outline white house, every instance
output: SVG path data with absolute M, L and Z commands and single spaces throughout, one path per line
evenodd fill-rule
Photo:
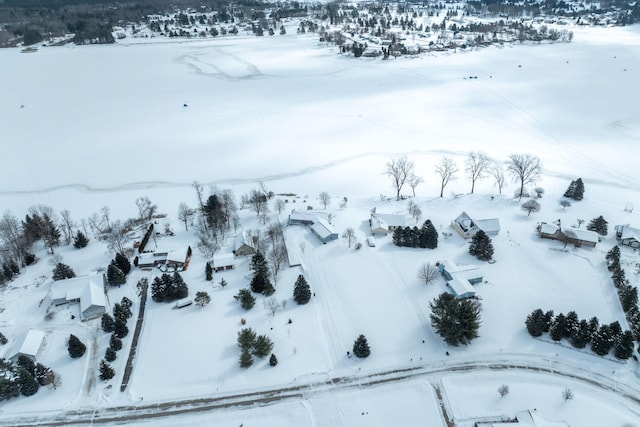
M 325 212 L 313 211 L 301 211 L 293 209 L 289 216 L 288 225 L 304 225 L 309 226 L 314 235 L 325 244 L 330 241 L 338 239 L 338 233 L 328 221 L 328 216 Z
M 191 246 L 190 248 L 167 251 L 158 251 L 151 253 L 142 253 L 135 257 L 134 261 L 134 265 L 142 269 L 165 266 L 167 268 L 172 268 L 176 270 L 187 270 L 191 260 L 192 254 Z
M 52 304 L 56 306 L 79 303 L 80 307 L 80 319 L 84 321 L 99 317 L 107 311 L 108 302 L 105 291 L 106 283 L 106 278 L 104 274 L 95 274 L 91 275 L 56 281 L 51 284 L 51 296 Z
M 15 363 L 21 355 L 25 356 L 35 362 L 36 362 L 42 351 L 45 343 L 46 332 L 34 329 L 29 329 L 29 330 L 13 349 L 8 352 L 7 357 L 9 360 Z
M 620 244 L 634 248 L 640 248 L 640 229 L 631 227 L 628 225 L 617 225 L 615 228 L 616 238 Z
M 473 237 L 479 230 L 483 230 L 488 236 L 494 236 L 498 234 L 500 230 L 500 226 L 499 219 L 495 218 L 476 220 L 472 219 L 464 210 L 457 218 L 452 221 L 451 226 L 465 239 Z
M 406 215 L 398 214 L 388 214 L 372 212 L 369 221 L 372 235 L 381 235 L 385 236 L 398 228 L 403 228 L 407 226 Z
M 476 292 L 472 285 L 482 282 L 483 278 L 479 267 L 472 265 L 458 265 L 452 261 L 446 260 L 446 261 L 436 263 L 439 270 L 447 282 L 447 288 L 458 298 L 470 298 L 476 296 Z

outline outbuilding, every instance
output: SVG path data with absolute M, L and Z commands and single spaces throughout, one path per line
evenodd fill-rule
M 34 362 L 37 362 L 37 360 L 43 350 L 45 342 L 46 332 L 35 329 L 30 329 L 21 339 L 16 346 L 9 353 L 7 358 L 15 364 L 20 356 L 24 356 L 30 359 Z

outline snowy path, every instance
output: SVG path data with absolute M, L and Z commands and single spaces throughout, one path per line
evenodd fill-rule
M 412 367 L 407 366 L 398 369 L 369 372 L 359 376 L 336 377 L 322 382 L 313 382 L 283 387 L 230 395 L 205 397 L 197 399 L 178 400 L 137 406 L 117 406 L 98 409 L 92 408 L 63 412 L 55 412 L 51 411 L 34 416 L 25 414 L 20 416 L 14 415 L 0 416 L 0 424 L 20 426 L 56 426 L 85 424 L 89 421 L 93 424 L 131 423 L 136 421 L 217 410 L 227 408 L 239 408 L 257 405 L 268 405 L 291 399 L 305 399 L 317 394 L 398 382 L 416 378 L 423 378 L 434 381 L 452 374 L 476 373 L 483 371 L 493 372 L 506 371 L 526 371 L 563 377 L 597 387 L 607 392 L 614 393 L 627 401 L 631 410 L 640 417 L 640 388 L 636 385 L 620 383 L 599 372 L 590 371 L 584 367 L 570 362 L 519 354 L 497 354 L 485 356 L 482 360 L 458 358 Z M 441 394 L 438 400 L 443 403 L 442 410 L 451 415 L 446 406 L 445 399 Z

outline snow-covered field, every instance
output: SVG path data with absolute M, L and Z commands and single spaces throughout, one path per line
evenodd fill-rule
M 0 207 L 22 217 L 29 206 L 40 204 L 69 210 L 77 221 L 108 205 L 114 218 L 136 217 L 135 198 L 146 195 L 168 215 L 177 236 L 159 239 L 164 250 L 194 244 L 194 236 L 175 219 L 179 202 L 196 203 L 191 181 L 232 189 L 238 197 L 261 181 L 274 193 L 296 193 L 286 208 L 320 207 L 317 195 L 324 190 L 333 196 L 330 209 L 336 229 L 354 228 L 361 242 L 367 237 L 369 209 L 392 213 L 406 212 L 408 202 L 380 199 L 394 194 L 383 167 L 390 157 L 406 154 L 426 181 L 416 188 L 416 203 L 442 233 L 462 210 L 478 218 L 499 217 L 503 230 L 494 240 L 496 264 L 480 263 L 467 253 L 467 242 L 457 235 L 441 240 L 435 251 L 394 247 L 389 237 L 356 251 L 339 240 L 322 246 L 306 228 L 290 226 L 286 233 L 303 244 L 303 267 L 288 269 L 279 276 L 275 297 L 288 303 L 272 316 L 260 297 L 254 309 L 246 313 L 231 296 L 248 284 L 248 259 L 240 259 L 236 270 L 215 275 L 213 283 L 204 281 L 204 260 L 197 251 L 191 268 L 183 274 L 192 294 L 205 289 L 213 298 L 209 307 L 173 310 L 171 305 L 149 302 L 132 380 L 125 393 L 119 391 L 126 354 L 119 351 L 115 378 L 106 385 L 97 379 L 97 365 L 109 341 L 96 322 L 79 323 L 75 305 L 45 322 L 46 299 L 52 267 L 45 256 L 2 291 L 0 329 L 11 340 L 32 326 L 50 331 L 42 361 L 62 375 L 63 387 L 2 403 L 2 418 L 15 419 L 37 410 L 44 416 L 65 410 L 160 402 L 306 385 L 301 397 L 262 407 L 185 415 L 193 425 L 425 425 L 443 423 L 434 385 L 441 389 L 452 416 L 461 425 L 475 417 L 513 416 L 515 412 L 535 408 L 548 419 L 580 426 L 622 425 L 640 419 L 639 405 L 611 391 L 565 377 L 508 371 L 425 375 L 403 381 L 331 391 L 317 385 L 336 377 L 359 377 L 382 371 L 501 359 L 555 370 L 570 362 L 569 372 L 638 390 L 638 362 L 622 363 L 529 337 L 522 322 L 533 309 L 577 312 L 582 319 L 597 316 L 603 322 L 626 322 L 604 263 L 604 255 L 614 244 L 613 225 L 627 223 L 640 227 L 640 215 L 623 211 L 627 202 L 640 206 L 638 91 L 634 89 L 640 76 L 640 27 L 576 30 L 572 44 L 517 46 L 387 61 L 350 58 L 317 43 L 312 35 L 86 47 L 43 48 L 32 54 L 0 49 L 0 136 L 4 159 L 0 189 Z M 444 281 L 425 288 L 415 276 L 418 265 L 445 259 L 482 266 L 486 282 L 476 286 L 483 305 L 481 336 L 468 347 L 448 348 L 429 326 L 428 303 L 444 290 Z M 544 162 L 542 210 L 527 217 L 512 195 L 511 183 L 500 197 L 489 178 L 478 182 L 474 196 L 463 171 L 468 152 L 481 150 L 502 161 L 511 153 L 532 153 Z M 562 249 L 562 243 L 537 239 L 534 228 L 538 221 L 571 223 L 600 215 L 609 221 L 609 236 L 594 249 Z M 273 369 L 262 359 L 249 369 L 239 369 L 236 339 L 241 317 L 259 333 L 271 336 L 280 363 Z M 85 250 L 61 247 L 57 251 L 79 276 L 106 266 L 113 255 L 94 239 Z M 440 199 L 435 166 L 444 154 L 453 158 L 461 171 Z M 585 199 L 564 210 L 557 202 L 571 181 L 580 175 L 586 184 Z M 303 273 L 316 293 L 309 305 L 297 307 L 290 297 L 296 276 Z M 126 286 L 108 291 L 111 303 L 130 296 L 137 312 L 136 281 L 148 272 L 135 271 Z M 72 332 L 89 345 L 87 355 L 77 361 L 67 357 L 65 339 Z M 345 357 L 361 332 L 371 343 L 372 355 L 363 361 Z M 638 253 L 622 251 L 629 279 L 640 285 L 634 269 Z M 259 228 L 255 215 L 244 209 L 240 219 L 245 230 Z M 571 387 L 576 398 L 563 404 L 560 392 Z M 512 392 L 501 401 L 496 389 L 507 383 Z M 151 425 L 175 425 L 175 419 L 147 421 Z M 223 289 L 216 285 L 222 276 L 230 285 Z M 347 207 L 338 207 L 346 195 Z

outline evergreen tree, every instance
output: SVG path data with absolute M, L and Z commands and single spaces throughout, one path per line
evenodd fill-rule
M 52 277 L 55 281 L 67 279 L 76 277 L 75 273 L 68 265 L 61 263 L 57 263 L 53 271 Z
M 256 301 L 254 297 L 249 289 L 241 289 L 238 294 L 233 297 L 240 301 L 241 307 L 246 310 L 250 310 L 254 306 Z
M 132 317 L 132 313 L 130 308 L 126 304 L 124 305 L 120 303 L 115 303 L 114 306 L 113 311 L 113 315 L 115 319 L 118 319 L 125 323 L 126 323 L 128 319 Z M 105 331 L 108 332 L 112 332 L 110 331 Z
M 437 248 L 438 242 L 438 233 L 435 227 L 429 218 L 423 224 L 419 237 L 419 247 L 433 249 Z
M 117 267 L 123 272 L 125 276 L 128 275 L 131 270 L 131 264 L 128 258 L 124 253 L 118 252 L 115 257 L 114 262 Z
M 613 345 L 613 333 L 609 325 L 603 325 L 592 335 L 591 344 L 591 350 L 597 354 L 601 356 L 607 355 L 611 349 Z
M 275 367 L 278 363 L 278 361 L 276 355 L 272 353 L 270 357 L 269 362 L 270 366 Z
M 625 313 L 629 312 L 632 308 L 638 304 L 638 291 L 637 287 L 630 286 L 625 284 L 619 288 L 618 293 L 620 301 L 622 308 Z
M 620 248 L 616 245 L 606 253 L 607 266 L 609 271 L 614 271 L 620 268 Z
M 8 341 L 8 340 L 5 335 L 0 332 L 0 345 L 5 345 Z
M 624 271 L 622 267 L 618 265 L 618 268 L 613 271 L 612 278 L 615 287 L 618 288 L 624 284 L 626 283 L 626 276 Z
M 614 356 L 619 359 L 625 360 L 631 357 L 633 353 L 634 347 L 634 339 L 633 334 L 629 331 L 625 331 L 617 341 L 614 346 Z
M 206 280 L 208 281 L 212 281 L 213 277 L 213 269 L 210 263 L 211 262 L 207 262 L 205 266 L 205 272 Z
M 553 310 L 549 310 L 545 312 L 544 321 L 544 325 L 543 332 L 548 333 L 553 322 L 554 318 L 554 312 Z
M 211 300 L 211 298 L 207 292 L 202 291 L 198 291 L 194 299 L 194 303 L 197 305 L 202 307 L 209 304 Z
M 221 278 L 220 282 L 219 283 L 222 288 L 224 288 L 227 284 L 226 280 L 223 278 L 225 277 Z
M 589 330 L 591 338 L 595 333 L 596 333 L 599 328 L 600 327 L 598 318 L 594 316 L 589 321 Z
M 545 323 L 545 317 L 544 312 L 540 309 L 536 309 L 528 316 L 525 322 L 527 329 L 529 333 L 532 337 L 538 337 L 542 335 L 544 331 Z
M 562 313 L 559 313 L 554 319 L 549 331 L 550 337 L 555 341 L 559 341 L 566 336 L 567 326 L 566 316 Z
M 139 253 L 143 253 L 153 232 L 154 225 L 151 223 L 148 228 L 138 248 Z
M 130 309 L 131 308 L 133 303 L 132 302 L 130 299 L 125 296 L 121 299 L 120 305 L 121 304 L 122 307 L 126 309 Z M 129 313 L 128 318 L 132 316 Z
M 402 227 L 398 227 L 394 229 L 392 236 L 392 241 L 394 245 L 398 246 L 402 246 L 403 244 L 403 229 Z
M 121 350 L 123 345 L 121 339 L 120 339 L 114 334 L 112 334 L 110 338 L 109 348 L 114 349 L 112 350 L 117 351 Z
M 79 340 L 75 335 L 71 334 L 68 340 L 68 349 L 69 355 L 73 358 L 78 358 L 84 355 L 86 349 L 86 345 Z
M 311 295 L 311 289 L 303 275 L 299 275 L 294 285 L 293 298 L 296 303 L 300 305 L 306 304 L 310 301 Z
M 34 379 L 33 373 L 24 368 L 19 368 L 18 372 L 19 374 L 20 391 L 23 396 L 31 396 L 37 393 L 39 386 L 38 382 Z
M 188 295 L 188 287 L 181 275 L 177 271 L 173 273 L 171 282 L 172 284 L 172 300 L 176 300 L 186 298 Z
M 17 360 L 17 367 L 25 369 L 29 374 L 34 375 L 36 364 L 33 360 L 28 357 L 24 355 L 20 355 Z
M 573 347 L 578 348 L 585 348 L 590 341 L 591 337 L 590 327 L 587 321 L 583 319 L 578 323 L 578 327 L 572 334 L 570 338 L 570 342 Z
M 571 311 L 567 313 L 564 333 L 563 334 L 563 338 L 570 338 L 573 334 L 578 328 L 580 321 L 576 312 L 575 311 Z
M 107 282 L 112 286 L 118 286 L 126 283 L 126 279 L 125 275 L 121 269 L 114 263 L 108 265 L 107 272 Z
M 602 236 L 606 236 L 608 233 L 608 223 L 602 216 L 598 216 L 598 217 L 591 220 L 587 226 L 587 230 L 593 231 L 597 233 Z
M 253 346 L 253 354 L 258 357 L 265 357 L 270 354 L 274 346 L 274 345 L 268 336 L 264 335 L 258 335 Z
M 492 259 L 494 253 L 494 249 L 490 238 L 483 230 L 479 230 L 472 238 L 469 247 L 469 253 L 475 256 L 480 260 L 484 261 L 488 261 Z
M 102 360 L 100 364 L 99 373 L 100 371 L 99 377 L 102 381 L 106 381 L 113 378 L 115 376 L 115 372 L 113 368 L 104 360 Z
M 73 246 L 78 249 L 86 247 L 88 245 L 89 241 L 85 234 L 78 230 L 76 235 L 74 238 L 73 242 Z
M 572 180 L 568 187 L 563 196 L 567 198 L 569 198 L 573 199 L 573 196 L 575 192 L 576 186 L 576 181 L 574 180 Z
M 353 347 L 353 354 L 357 357 L 362 358 L 367 358 L 370 354 L 370 349 L 369 345 L 365 336 L 361 334 L 355 341 Z
M 4 263 L 2 267 L 3 271 L 3 275 L 6 281 L 11 281 L 13 278 L 14 274 L 12 270 L 9 265 L 10 264 Z
M 18 371 L 16 366 L 8 360 L 0 358 L 0 371 L 3 375 L 0 375 L 0 401 L 20 396 L 20 387 Z
M 571 182 L 567 190 L 565 191 L 564 196 L 565 197 L 573 199 L 579 201 L 583 199 L 584 191 L 584 184 L 581 178 L 577 178 L 577 180 Z
M 244 368 L 248 368 L 253 365 L 253 357 L 248 349 L 244 349 L 241 351 L 241 355 L 239 361 L 240 367 Z
M 116 359 L 117 355 L 116 351 L 113 349 L 109 347 L 108 347 L 105 352 L 105 354 L 104 359 L 108 362 L 112 362 Z
M 251 269 L 254 274 L 250 284 L 252 292 L 259 293 L 263 293 L 268 286 L 267 284 L 270 284 L 268 274 L 268 265 L 266 260 L 263 254 L 258 250 L 253 256 L 251 262 Z
M 237 337 L 237 343 L 241 350 L 245 351 L 250 351 L 254 346 L 256 342 L 257 338 L 255 331 L 250 328 L 244 328 L 238 332 Z
M 480 306 L 477 301 L 469 299 L 456 299 L 452 294 L 446 293 L 442 293 L 433 301 L 429 304 L 432 312 L 430 316 L 431 321 L 437 333 L 450 345 L 456 346 L 461 344 L 466 345 L 479 336 L 478 332 L 480 325 Z
M 579 201 L 583 199 L 584 191 L 585 191 L 584 184 L 581 178 L 577 178 L 575 182 L 575 187 L 572 198 L 575 200 Z
M 114 332 L 113 332 L 116 337 L 121 339 L 127 336 L 129 331 L 128 326 L 127 328 L 126 322 L 118 318 L 116 318 L 114 322 Z

